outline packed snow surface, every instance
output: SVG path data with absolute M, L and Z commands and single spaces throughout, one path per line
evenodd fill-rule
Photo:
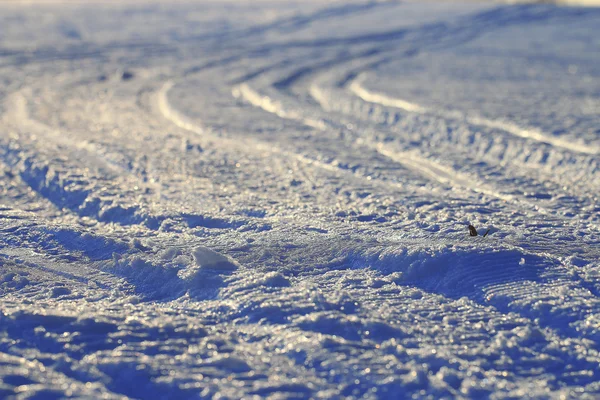
M 289 1 L 215 2 L 190 3 L 1 4 L 0 15 L 0 397 L 29 398 L 315 398 L 600 398 L 600 9 L 537 4 L 368 1 L 320 2 Z M 469 236 L 468 224 L 479 230 L 480 236 Z

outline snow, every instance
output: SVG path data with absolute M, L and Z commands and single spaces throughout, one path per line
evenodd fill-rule
M 598 398 L 600 394 L 600 165 L 600 8 L 507 3 L 355 1 L 96 2 L 73 4 L 49 1 L 0 4 L 0 398 L 434 398 Z M 470 237 L 468 224 L 489 235 Z

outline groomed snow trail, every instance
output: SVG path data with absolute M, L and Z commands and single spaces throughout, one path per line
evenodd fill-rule
M 97 4 L 68 7 L 60 4 L 0 5 L 0 398 L 367 398 L 600 398 L 600 60 L 600 9 L 535 4 L 376 2 L 228 2 Z M 468 237 L 468 223 L 491 233 L 486 237 Z

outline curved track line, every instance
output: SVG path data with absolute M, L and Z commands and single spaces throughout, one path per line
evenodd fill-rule
M 456 120 L 464 120 L 473 125 L 486 127 L 501 130 L 515 136 L 543 143 L 575 152 L 594 155 L 600 154 L 600 149 L 593 146 L 571 142 L 564 139 L 552 137 L 535 128 L 525 129 L 511 122 L 490 119 L 478 116 L 469 116 L 459 111 L 454 111 L 442 112 L 429 109 L 417 104 L 383 94 L 370 91 L 363 86 L 364 76 L 362 76 L 352 82 L 348 87 L 351 92 L 366 102 L 373 103 L 381 105 L 405 110 L 411 112 L 423 114 L 433 114 L 444 118 Z
M 254 90 L 244 83 L 233 89 L 232 93 L 234 97 L 242 97 L 252 105 L 277 116 L 283 119 L 294 120 L 316 129 L 322 130 L 326 130 L 326 125 L 323 121 L 304 117 L 300 114 L 294 111 L 287 111 L 279 104 L 268 96 L 264 96 Z
M 159 90 L 155 95 L 158 110 L 163 117 L 180 128 L 187 131 L 200 135 L 207 136 L 213 139 L 225 142 L 236 147 L 240 147 L 240 141 L 226 138 L 212 133 L 209 129 L 205 129 L 193 122 L 187 117 L 176 110 L 172 107 L 168 100 L 168 93 L 174 85 L 174 81 L 167 81 Z M 319 168 L 338 173 L 344 172 L 342 170 L 330 164 L 309 158 L 303 155 L 287 151 L 273 145 L 247 138 L 242 141 L 258 150 L 280 155 L 288 158 L 292 158 L 304 164 L 313 165 Z M 278 109 L 273 102 L 270 102 L 248 88 L 247 92 L 240 89 L 238 93 L 241 95 L 244 93 L 254 95 L 254 100 L 259 102 L 259 99 L 265 103 L 264 107 L 265 111 Z M 276 114 L 282 118 L 297 120 L 288 115 L 284 117 L 278 114 Z
M 371 92 L 362 87 L 358 80 L 354 80 L 349 86 L 350 91 L 366 102 L 374 103 L 386 106 L 402 109 L 410 112 L 421 113 L 427 113 L 428 109 L 417 104 L 406 101 L 401 99 L 389 97 L 385 95 Z
M 166 81 L 156 94 L 156 98 L 158 109 L 165 118 L 177 126 L 185 130 L 201 135 L 209 133 L 194 123 L 188 118 L 181 114 L 170 105 L 167 95 L 174 85 L 173 81 Z

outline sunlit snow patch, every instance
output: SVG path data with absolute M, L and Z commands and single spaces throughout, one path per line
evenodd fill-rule
M 238 267 L 237 263 L 229 258 L 210 249 L 205 247 L 200 246 L 195 248 L 192 254 L 195 262 L 201 269 L 204 269 L 220 271 L 235 271 Z

